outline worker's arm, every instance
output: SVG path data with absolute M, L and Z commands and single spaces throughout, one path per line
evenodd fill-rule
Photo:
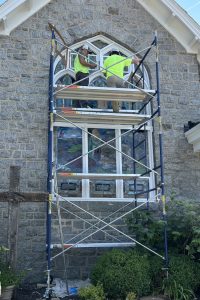
M 94 63 L 88 63 L 83 56 L 79 54 L 79 60 L 82 65 L 90 68 L 95 68 L 97 65 Z
M 141 60 L 142 59 L 139 59 L 136 55 L 132 60 L 132 64 L 136 64 L 139 65 L 139 64 Z

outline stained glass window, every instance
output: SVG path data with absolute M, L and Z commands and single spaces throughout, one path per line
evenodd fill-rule
M 60 171 L 71 172 L 79 173 L 82 172 L 82 158 L 76 159 L 74 162 L 70 163 L 69 162 L 82 155 L 82 133 L 80 129 L 76 128 L 69 128 L 61 127 L 58 129 L 57 136 L 57 167 Z
M 99 139 L 100 139 L 106 142 L 115 137 L 115 131 L 112 129 L 101 129 L 93 128 L 95 129 L 91 129 L 87 130 L 94 136 L 88 135 L 88 150 L 92 152 L 89 153 L 89 173 L 116 173 L 116 151 L 108 145 L 107 145 L 100 147 L 99 146 L 103 144 Z M 115 147 L 115 141 L 113 141 L 110 145 Z

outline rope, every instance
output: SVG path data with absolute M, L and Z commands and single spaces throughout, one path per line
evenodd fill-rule
M 62 250 L 64 250 L 64 239 L 62 225 L 62 221 L 61 214 L 60 210 L 59 197 L 56 196 L 57 201 L 56 202 L 58 216 L 59 224 L 60 237 L 62 246 Z M 67 267 L 65 253 L 63 252 L 64 271 L 65 280 L 66 282 L 66 286 L 67 294 L 69 295 L 68 277 L 67 274 Z M 58 193 L 57 178 L 57 176 L 55 179 L 55 189 Z M 52 202 L 53 204 L 55 203 L 53 202 Z

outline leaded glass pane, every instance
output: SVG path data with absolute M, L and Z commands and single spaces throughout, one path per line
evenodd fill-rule
M 116 184 L 115 180 L 90 180 L 90 197 L 97 198 L 115 198 L 116 196 Z
M 90 69 L 89 72 L 91 74 L 97 71 L 99 68 L 97 61 L 97 55 L 95 54 L 89 54 L 88 57 L 87 61 L 90 63 L 96 63 L 97 65 L 97 67 L 93 69 Z
M 116 173 L 116 151 L 108 145 L 107 145 L 100 147 L 98 147 L 104 143 L 97 139 L 99 138 L 106 142 L 114 138 L 115 136 L 115 131 L 112 129 L 89 129 L 88 131 L 98 138 L 96 138 L 90 135 L 88 135 L 88 150 L 91 151 L 88 156 L 89 164 L 89 172 L 92 173 Z M 110 143 L 110 144 L 115 147 L 115 141 L 114 141 Z
M 135 161 L 132 160 L 126 156 L 122 155 L 122 165 L 123 173 L 128 174 L 141 174 L 145 172 L 146 172 L 146 168 L 142 165 L 147 165 L 146 142 L 146 136 L 145 132 L 141 131 L 142 132 L 135 132 L 137 133 L 130 132 L 122 136 L 122 151 L 132 157 L 136 160 L 140 162 L 139 163 Z M 123 130 L 122 134 L 126 132 L 127 131 Z
M 74 62 L 77 55 L 77 53 L 75 52 L 71 52 L 70 57 L 70 68 L 74 70 Z
M 64 85 L 69 85 L 73 83 L 74 81 L 74 79 L 68 74 L 66 74 L 64 75 L 57 80 L 56 84 L 59 85 L 59 84 Z
M 140 178 L 141 179 L 131 180 L 124 180 L 123 184 L 124 188 L 124 197 L 127 198 L 133 198 L 135 197 L 139 199 L 140 198 L 145 198 L 147 197 L 147 193 L 143 193 L 149 189 L 149 181 L 148 179 L 144 179 Z
M 99 76 L 97 77 L 91 81 L 90 86 L 102 87 L 106 87 L 107 85 L 106 78 L 102 77 L 103 76 Z
M 100 49 L 102 49 L 108 45 L 106 42 L 99 40 L 95 40 L 97 41 L 92 42 L 93 45 Z
M 69 128 L 61 127 L 58 129 L 57 136 L 57 167 L 60 171 L 78 173 L 82 172 L 82 158 L 77 159 L 77 160 L 72 163 L 69 162 L 71 161 L 78 157 L 82 155 L 82 134 L 80 129 L 76 128 Z
M 133 133 L 131 132 L 124 134 L 126 131 L 127 130 L 122 130 L 122 152 L 126 153 L 128 156 L 132 157 L 133 155 Z M 134 174 L 134 161 L 127 157 L 122 154 L 122 172 L 125 174 Z
M 64 62 L 63 64 L 62 58 L 57 64 L 55 70 L 54 74 L 55 74 L 64 69 L 65 69 Z

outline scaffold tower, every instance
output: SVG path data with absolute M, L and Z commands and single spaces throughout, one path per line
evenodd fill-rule
M 140 56 L 140 63 L 125 71 L 124 82 L 124 88 L 114 88 L 106 86 L 106 80 L 102 72 L 106 70 L 103 66 L 104 60 L 115 43 L 109 44 L 108 38 L 106 42 L 100 39 L 96 42 L 93 38 L 86 40 L 92 52 L 89 56 L 89 60 L 96 63 L 97 67 L 89 72 L 90 86 L 80 86 L 81 80 L 75 81 L 73 66 L 75 57 L 80 54 L 77 49 L 81 47 L 81 42 L 73 46 L 68 46 L 63 37 L 54 25 L 49 24 L 52 34 L 51 45 L 49 81 L 49 114 L 48 137 L 48 185 L 46 249 L 47 253 L 47 289 L 44 297 L 50 300 L 52 266 L 58 257 L 63 256 L 63 265 L 64 273 L 67 279 L 66 253 L 73 248 L 98 248 L 133 247 L 137 244 L 163 259 L 165 269 L 168 270 L 168 260 L 164 179 L 163 162 L 162 125 L 160 101 L 157 33 L 150 45 L 136 53 L 121 53 L 126 59 L 135 55 Z M 165 237 L 164 254 L 160 254 L 141 243 L 123 229 L 123 220 L 131 213 L 155 201 L 161 201 L 163 209 L 163 218 L 165 222 L 164 237 Z M 152 88 L 147 76 L 146 63 L 146 57 L 151 54 L 155 59 L 154 65 L 156 81 L 155 87 Z M 70 232 L 70 225 L 67 218 L 73 219 L 73 223 L 78 222 L 84 226 Z M 114 112 L 111 105 L 113 101 L 120 101 L 121 107 L 118 113 Z M 76 104 L 81 101 L 87 103 L 87 106 L 80 107 Z M 99 53 L 107 53 L 102 55 L 95 55 L 98 41 Z M 94 80 L 101 77 L 101 86 Z M 98 237 L 99 232 L 103 234 L 103 239 Z M 57 227 L 53 224 L 56 218 Z M 63 81 L 63 74 L 67 75 Z M 100 211 L 104 205 L 104 212 Z M 52 211 L 57 212 L 54 217 Z

